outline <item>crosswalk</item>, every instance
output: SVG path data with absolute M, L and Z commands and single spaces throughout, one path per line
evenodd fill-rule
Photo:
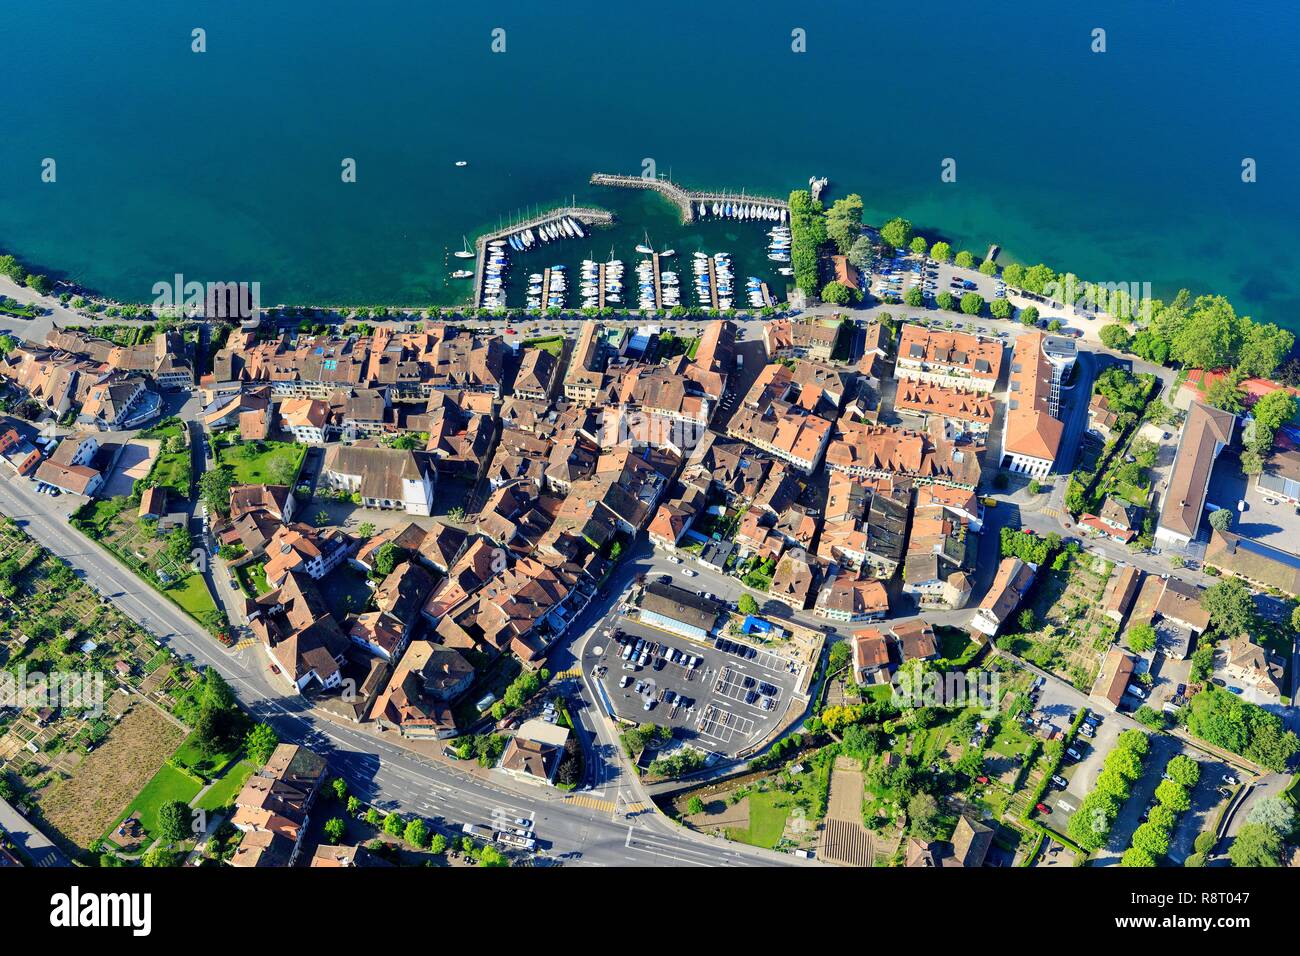
M 582 794 L 571 794 L 565 797 L 565 802 L 574 805 L 604 813 L 613 813 L 618 807 L 614 802 L 607 800 Z M 648 805 L 640 802 L 623 805 L 622 809 L 625 813 L 636 814 L 648 809 Z
M 1061 512 L 1055 508 L 1049 507 L 1044 507 L 1041 513 L 1049 517 L 1058 518 L 1061 516 Z
M 582 672 L 580 668 L 574 667 L 555 673 L 554 679 L 559 680 L 577 678 L 581 677 Z
M 255 646 L 260 642 L 255 639 L 246 639 L 236 643 L 232 648 L 232 651 L 239 651 Z

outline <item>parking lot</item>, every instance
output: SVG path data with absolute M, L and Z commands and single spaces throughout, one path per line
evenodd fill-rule
M 730 756 L 765 738 L 784 716 L 796 678 L 783 655 L 730 638 L 713 638 L 708 645 L 643 624 L 634 618 L 616 617 L 586 649 L 583 668 L 595 673 L 615 715 L 625 720 L 671 727 L 678 738 L 695 743 L 704 750 Z

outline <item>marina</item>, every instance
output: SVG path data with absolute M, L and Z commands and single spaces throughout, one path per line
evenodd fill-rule
M 667 179 L 662 178 L 597 172 L 592 175 L 590 184 L 635 189 L 647 189 L 657 191 L 679 207 L 683 223 L 688 223 L 700 218 L 733 218 L 743 220 L 788 222 L 788 201 L 773 197 L 749 195 L 727 191 L 689 191 Z
M 506 279 L 509 268 L 509 250 L 522 253 L 537 247 L 566 239 L 585 238 L 591 227 L 612 224 L 614 217 L 609 211 L 593 207 L 567 206 L 546 212 L 478 237 L 475 244 L 477 261 L 473 300 L 476 306 L 495 309 L 506 307 Z M 549 272 L 540 278 L 539 302 L 537 307 L 549 302 L 552 294 Z M 558 290 L 561 308 L 564 288 L 563 279 Z M 463 258 L 462 252 L 454 252 L 455 256 Z

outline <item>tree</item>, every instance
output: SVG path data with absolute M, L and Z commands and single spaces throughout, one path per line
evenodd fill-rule
M 344 820 L 338 817 L 333 817 L 324 824 L 324 832 L 326 836 L 332 844 L 338 844 L 344 836 L 346 825 Z
M 386 833 L 393 836 L 402 836 L 405 830 L 405 823 L 400 814 L 394 812 L 388 814 L 384 819 L 383 824 L 383 828 Z
M 945 290 L 937 294 L 935 298 L 936 306 L 940 309 L 947 311 L 952 311 L 956 309 L 957 305 L 956 297 L 952 293 Z
M 1276 867 L 1280 865 L 1283 839 L 1277 831 L 1263 824 L 1247 822 L 1242 826 L 1228 851 L 1228 855 L 1235 867 Z
M 48 295 L 52 290 L 53 286 L 51 281 L 46 275 L 38 275 L 28 274 L 25 280 L 27 286 L 42 295 Z
M 1034 326 L 1037 322 L 1039 318 L 1039 310 L 1034 306 L 1027 306 L 1021 310 L 1019 318 L 1023 325 L 1028 326 Z
M 1134 718 L 1145 725 L 1150 727 L 1155 730 L 1164 730 L 1167 726 L 1167 721 L 1165 715 L 1160 711 L 1158 711 L 1148 705 L 1144 704 L 1134 712 Z
M 1036 630 L 1036 621 L 1034 613 L 1031 609 L 1026 608 L 1020 614 L 1018 620 L 1019 626 L 1021 631 L 1027 633 Z
M 1027 486 L 1027 490 L 1030 495 L 1038 495 L 1041 491 L 1041 486 L 1037 479 L 1031 479 Z
M 441 855 L 446 852 L 448 845 L 448 838 L 439 832 L 432 837 L 429 848 L 430 852 L 436 855 Z
M 1169 844 L 1169 832 L 1148 822 L 1140 825 L 1134 832 L 1132 836 L 1132 848 L 1147 852 L 1153 859 L 1159 860 L 1168 852 Z
M 866 236 L 860 235 L 854 241 L 847 257 L 851 265 L 864 271 L 870 269 L 874 259 L 874 252 L 871 240 Z
M 386 577 L 392 573 L 395 568 L 405 557 L 405 552 L 392 541 L 387 541 L 379 547 L 376 553 L 373 566 L 375 575 L 379 577 Z
M 404 840 L 409 844 L 417 848 L 425 848 L 429 841 L 429 834 L 427 825 L 422 818 L 416 817 L 407 823 L 403 835 Z
M 1133 337 L 1124 326 L 1117 324 L 1106 324 L 1099 331 L 1099 337 L 1103 345 L 1110 349 L 1121 351 L 1125 351 L 1132 345 Z
M 688 802 L 687 807 L 688 814 L 694 816 L 704 813 L 705 809 L 705 804 L 699 796 L 692 796 Z
M 954 260 L 954 264 L 959 267 L 964 268 L 972 268 L 974 265 L 974 257 L 972 253 L 966 250 L 962 250 L 955 255 Z
M 903 300 L 906 305 L 913 308 L 921 308 L 924 304 L 924 296 L 920 286 L 914 285 L 908 288 L 904 294 Z
M 1120 865 L 1124 867 L 1145 868 L 1154 867 L 1158 864 L 1156 858 L 1146 851 L 1133 845 L 1122 855 Z
M 189 837 L 191 833 L 190 827 L 192 816 L 191 810 L 187 804 L 178 800 L 165 802 L 159 809 L 157 816 L 157 836 L 166 843 L 174 843 Z
M 381 825 L 383 821 L 379 812 L 374 806 L 367 808 L 365 819 L 367 824 L 377 827 Z
M 835 201 L 827 211 L 825 218 L 827 236 L 835 243 L 838 251 L 842 254 L 847 254 L 860 234 L 863 208 L 863 202 L 860 195 L 853 193 Z
M 374 524 L 370 522 L 363 522 L 358 526 L 357 533 L 360 538 L 369 538 L 375 534 L 376 529 Z
M 250 760 L 258 765 L 265 764 L 279 743 L 279 739 L 272 727 L 266 723 L 259 723 L 249 730 L 245 737 L 245 749 Z
M 1295 812 L 1285 800 L 1274 796 L 1269 796 L 1260 799 L 1251 809 L 1246 822 L 1266 826 L 1278 832 L 1283 839 L 1290 839 L 1295 829 Z
M 1247 322 L 1237 356 L 1238 367 L 1244 370 L 1248 376 L 1267 378 L 1272 377 L 1289 353 L 1295 341 L 1293 334 L 1270 323 Z
M 213 470 L 205 472 L 199 480 L 199 492 L 210 510 L 224 517 L 230 514 L 230 491 L 235 482 L 233 470 L 224 465 Z
M 1218 582 L 1205 591 L 1201 598 L 1201 605 L 1208 612 L 1212 626 L 1221 634 L 1233 637 L 1245 632 L 1253 631 L 1257 619 L 1254 603 L 1245 585 L 1238 578 L 1229 578 Z
M 1295 631 L 1300 632 L 1300 605 L 1298 605 L 1292 609 L 1290 621 L 1292 629 Z
M 478 860 L 480 867 L 505 867 L 509 866 L 509 861 L 499 850 L 494 847 L 489 845 L 482 848 Z
M 739 613 L 746 615 L 752 615 L 757 613 L 759 609 L 756 599 L 752 595 L 745 593 L 740 596 L 737 602 L 737 606 Z
M 967 292 L 961 297 L 960 304 L 962 312 L 968 315 L 979 315 L 983 310 L 985 303 L 983 297 L 975 292 Z
M 1025 268 L 1019 264 L 1014 263 L 1007 266 L 1003 269 L 1003 278 L 1007 285 L 1018 288 L 1023 287 Z
M 1148 623 L 1139 623 L 1129 628 L 1128 635 L 1128 643 L 1131 650 L 1140 654 L 1155 649 L 1157 636 L 1153 627 Z
M 930 253 L 930 257 L 939 262 L 948 262 L 952 254 L 950 244 L 942 241 L 937 241 L 931 248 Z
M 897 216 L 885 223 L 880 230 L 882 241 L 894 248 L 905 248 L 912 233 L 912 223 L 908 220 Z
M 1186 787 L 1172 780 L 1162 780 L 1156 789 L 1155 796 L 1161 804 L 1168 807 L 1177 814 L 1190 809 L 1190 798 Z
M 192 535 L 186 527 L 180 525 L 169 534 L 165 548 L 165 554 L 173 561 L 182 564 L 190 560 L 193 544 Z
M 180 866 L 182 860 L 181 854 L 161 846 L 156 846 L 146 852 L 141 859 L 141 865 L 147 868 L 168 868 Z
M 1217 379 L 1211 384 L 1206 393 L 1206 402 L 1214 407 L 1237 414 L 1241 413 L 1244 408 L 1244 397 L 1241 389 L 1241 385 L 1246 376 L 1240 369 L 1231 369 L 1229 373 Z
M 1220 508 L 1210 513 L 1209 518 L 1209 522 L 1212 528 L 1221 532 L 1227 531 L 1231 528 L 1232 520 L 1232 514 L 1227 508 Z
M 992 259 L 984 259 L 979 266 L 979 271 L 982 275 L 989 276 L 993 276 L 997 274 L 997 267 L 996 262 Z
M 928 244 L 924 237 L 918 235 L 912 238 L 909 246 L 912 253 L 925 256 Z
M 348 792 L 346 781 L 341 777 L 335 777 L 330 784 L 337 799 L 341 801 L 345 800 Z
M 908 816 L 914 831 L 926 835 L 930 834 L 939 813 L 939 807 L 935 797 L 925 792 L 918 792 L 911 796 L 907 805 Z
M 993 318 L 1004 320 L 1010 319 L 1013 311 L 1013 307 L 1008 299 L 1004 298 L 995 298 L 989 304 L 990 313 Z
M 824 286 L 821 293 L 822 301 L 835 305 L 847 305 L 853 298 L 852 290 L 846 285 L 838 281 L 831 281 Z
M 354 818 L 360 810 L 361 806 L 361 801 L 355 795 L 351 795 L 347 798 L 346 805 L 347 813 Z
M 1200 767 L 1196 760 L 1183 754 L 1179 754 L 1170 759 L 1166 767 L 1166 772 L 1173 781 L 1190 790 L 1196 786 L 1200 778 Z
M 1252 406 L 1251 413 L 1255 423 L 1255 434 L 1250 446 L 1263 455 L 1271 451 L 1277 430 L 1294 418 L 1297 411 L 1297 402 L 1289 392 L 1283 389 L 1278 389 L 1263 396 Z

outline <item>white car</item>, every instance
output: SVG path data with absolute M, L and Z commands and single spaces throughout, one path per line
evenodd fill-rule
M 691 577 L 696 576 L 697 572 L 693 570 L 689 569 L 684 569 L 682 573 L 686 576 Z

